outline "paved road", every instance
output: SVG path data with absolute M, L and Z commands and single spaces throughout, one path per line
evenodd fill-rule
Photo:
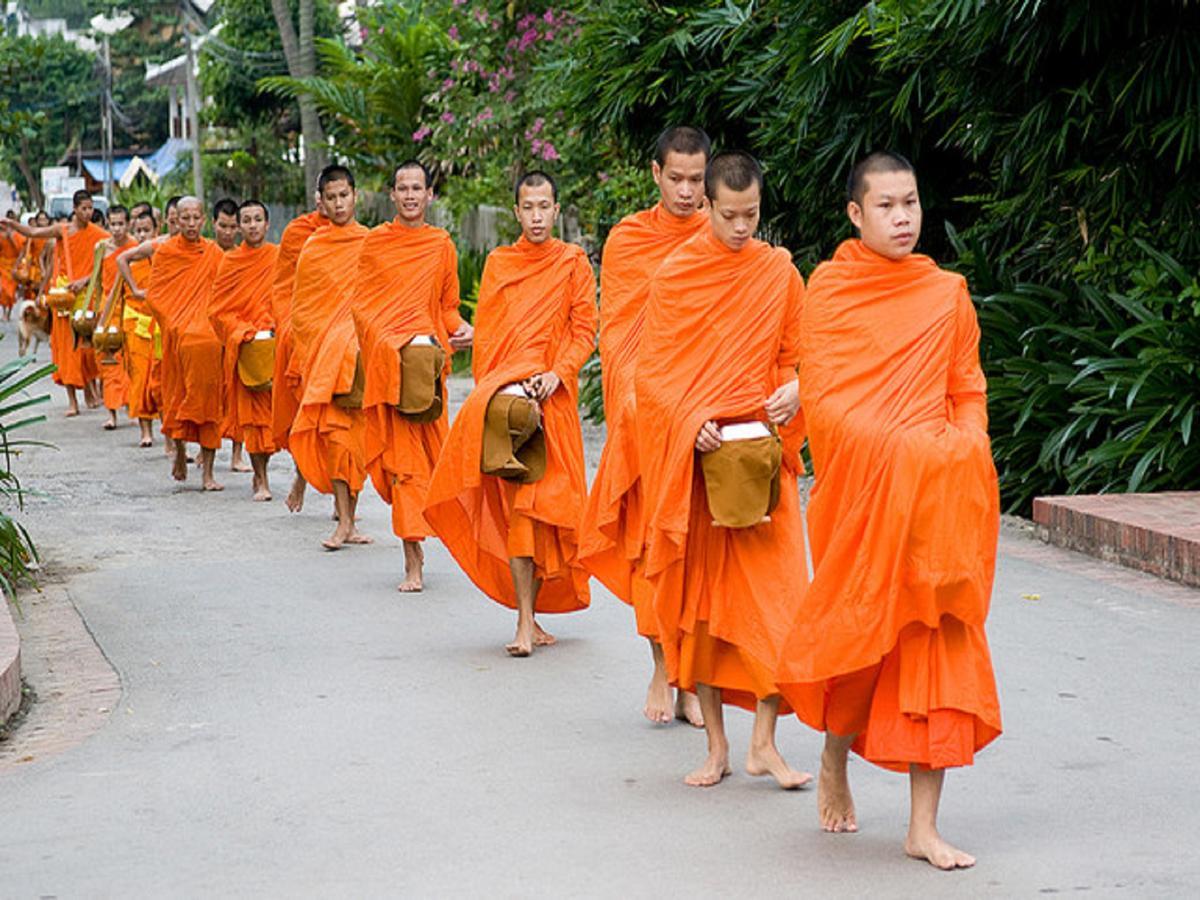
M 658 730 L 641 719 L 639 707 L 649 664 L 628 610 L 597 586 L 588 612 L 549 621 L 561 644 L 524 662 L 504 657 L 512 616 L 478 595 L 437 543 L 430 544 L 427 593 L 403 597 L 395 591 L 403 556 L 388 532 L 387 509 L 372 495 L 363 503 L 364 526 L 380 543 L 328 555 L 317 544 L 330 528 L 328 500 L 314 497 L 302 515 L 249 500 L 248 475 L 228 476 L 222 496 L 174 487 L 161 452 L 136 449 L 136 428 L 101 433 L 99 412 L 64 421 L 59 397 L 41 434 L 58 445 L 20 460 L 26 483 L 46 493 L 29 507 L 28 523 L 122 685 L 118 704 L 98 733 L 71 749 L 19 762 L 0 756 L 0 897 L 295 896 L 557 896 L 1004 897 L 1059 893 L 1095 897 L 1200 896 L 1200 793 L 1197 789 L 1200 595 L 1096 564 L 1006 531 L 990 626 L 1007 732 L 971 769 L 950 775 L 943 829 L 981 859 L 971 872 L 944 874 L 903 858 L 900 847 L 907 797 L 905 780 L 859 763 L 853 769 L 863 833 L 829 837 L 816 830 L 813 793 L 784 793 L 740 773 L 713 791 L 687 789 L 679 779 L 703 754 L 703 736 L 681 724 Z M 819 738 L 791 719 L 779 728 L 785 756 L 808 768 L 816 766 Z M 729 713 L 734 753 L 747 744 L 749 716 Z M 279 488 L 286 485 L 286 458 L 271 467 Z

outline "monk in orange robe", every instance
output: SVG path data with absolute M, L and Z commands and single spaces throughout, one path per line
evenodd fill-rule
M 892 153 L 874 153 L 855 167 L 849 182 L 848 215 L 862 237 L 843 243 L 813 274 L 802 322 L 800 385 L 816 479 L 808 511 L 814 576 L 780 660 L 776 679 L 802 721 L 826 733 L 817 800 L 822 828 L 835 833 L 858 830 L 847 774 L 849 750 L 880 766 L 910 773 L 912 806 L 905 851 L 942 869 L 973 866 L 974 858 L 940 838 L 936 818 L 946 768 L 971 764 L 975 753 L 1000 734 L 1001 720 L 984 625 L 990 601 L 999 523 L 998 490 L 987 431 L 986 384 L 978 359 L 979 328 L 965 281 L 912 251 L 920 235 L 921 209 L 916 177 L 909 162 Z
M 208 300 L 222 252 L 216 244 L 200 235 L 205 217 L 203 207 L 197 198 L 185 197 L 178 202 L 179 233 L 175 236 L 140 245 L 119 259 L 122 275 L 135 286 L 131 290 L 138 299 L 144 299 L 162 329 L 164 342 L 163 377 L 164 433 L 174 441 L 173 477 L 180 482 L 187 479 L 187 442 L 200 443 L 203 490 L 210 491 L 224 490 L 212 475 L 216 451 L 220 447 L 222 350 L 207 316 Z M 131 276 L 129 264 L 153 256 L 155 260 L 148 288 L 144 292 Z
M 161 401 L 161 340 L 155 319 L 143 300 L 134 296 L 128 283 L 120 275 L 120 259 L 130 251 L 126 250 L 116 256 L 117 280 L 110 294 L 109 304 L 120 314 L 124 337 L 122 352 L 128 381 L 128 410 L 130 417 L 138 421 L 140 432 L 139 446 L 146 448 L 153 446 L 153 422 L 160 417 Z M 156 230 L 154 218 L 147 204 L 141 213 L 134 207 L 132 234 L 136 246 L 152 241 Z M 135 284 L 149 284 L 153 258 L 143 258 L 128 265 Z
M 291 313 L 293 347 L 288 376 L 298 378 L 301 388 L 300 407 L 291 428 L 288 447 L 305 482 L 334 498 L 337 524 L 332 535 L 322 543 L 327 550 L 340 550 L 344 545 L 374 542 L 356 527 L 357 501 L 365 480 L 364 443 L 365 424 L 361 397 L 359 349 L 350 304 L 359 250 L 369 230 L 355 220 L 356 189 L 351 171 L 335 164 L 323 169 L 317 185 L 331 223 L 313 234 L 305 244 L 297 263 Z
M 278 247 L 266 241 L 268 213 L 264 203 L 250 199 L 238 208 L 238 225 L 243 241 L 241 245 L 226 252 L 217 271 L 208 310 L 211 325 L 224 348 L 225 433 L 235 441 L 235 450 L 243 444 L 249 452 L 253 471 L 253 500 L 271 501 L 268 475 L 268 461 L 275 448 L 271 430 L 271 399 L 269 390 L 250 390 L 238 375 L 239 355 L 243 344 L 273 332 L 270 304 L 270 287 L 274 276 Z
M 217 201 L 212 208 L 212 220 L 214 241 L 225 254 L 237 247 L 240 233 L 238 222 L 238 204 L 233 199 L 226 197 Z M 231 399 L 228 393 L 228 383 L 222 383 L 222 407 L 225 412 L 225 417 L 222 423 L 222 439 L 230 439 L 232 446 L 230 471 L 242 473 L 254 471 L 252 467 L 245 462 L 243 441 L 237 425 L 229 413 Z
M 554 239 L 551 232 L 559 213 L 557 189 L 549 175 L 536 171 L 527 173 L 516 185 L 514 211 L 523 233 L 516 243 L 493 250 L 485 263 L 475 321 L 473 371 L 476 386 L 456 416 L 432 478 L 424 515 L 471 580 L 490 598 L 518 611 L 516 635 L 506 649 L 511 656 L 528 657 L 536 647 L 552 644 L 555 639 L 537 624 L 534 613 L 567 613 L 589 606 L 588 576 L 577 560 L 578 522 L 586 496 L 582 434 L 577 410 L 578 371 L 594 349 L 597 316 L 594 271 L 581 247 Z M 539 480 L 521 483 L 481 472 L 483 436 L 489 403 L 502 391 L 519 391 L 539 407 L 546 468 Z
M 297 261 L 304 244 L 316 230 L 330 223 L 317 191 L 315 209 L 290 221 L 282 233 L 271 291 L 271 307 L 276 333 L 276 353 L 271 395 L 272 413 L 272 433 L 275 446 L 281 450 L 288 449 L 290 430 L 300 403 L 300 390 L 298 374 L 293 382 L 290 375 L 292 350 L 291 307 Z M 297 468 L 286 502 L 289 511 L 299 512 L 303 505 L 306 483 Z
M 804 559 L 803 530 L 796 477 L 802 470 L 798 452 L 804 436 L 797 391 L 798 329 L 804 288 L 788 252 L 753 237 L 760 217 L 762 173 L 755 159 L 736 151 L 713 156 L 705 172 L 710 228 L 673 252 L 653 275 L 636 366 L 636 425 L 645 509 L 645 576 L 651 584 L 658 633 L 670 682 L 698 693 L 709 747 L 705 761 L 684 779 L 689 786 L 716 785 L 732 772 L 723 720 L 723 702 L 754 711 L 754 727 L 745 767 L 750 775 L 771 775 L 785 790 L 803 787 L 813 776 L 790 768 L 775 746 L 775 725 L 781 705 L 773 670 L 806 583 L 795 562 Z M 736 438 L 738 429 L 758 432 L 769 441 L 772 427 L 781 432 L 782 450 L 777 507 L 740 527 L 718 525 L 708 499 L 701 457 Z
M 580 562 L 614 594 L 634 607 L 637 630 L 650 642 L 654 666 L 643 713 L 653 723 L 668 723 L 673 715 L 700 728 L 704 721 L 695 694 L 686 690 L 672 698 L 652 604 L 652 592 L 642 573 L 644 540 L 642 491 L 639 480 L 634 394 L 636 360 L 651 279 L 658 267 L 676 248 L 710 226 L 703 209 L 703 178 L 710 150 L 710 141 L 702 130 L 682 125 L 665 130 L 658 140 L 652 174 L 661 194 L 658 205 L 626 217 L 612 229 L 605 244 L 600 273 L 600 346 L 607 436 L 580 530 Z
M 434 196 L 429 173 L 420 162 L 411 159 L 394 168 L 391 196 L 397 212 L 396 218 L 373 229 L 363 242 L 351 304 L 364 367 L 365 463 L 375 489 L 391 507 L 393 532 L 404 541 L 405 576 L 398 589 L 403 593 L 423 590 L 423 540 L 432 533 L 423 513 L 430 478 L 448 431 L 445 378 L 449 376 L 452 351 L 470 347 L 473 329 L 461 318 L 456 249 L 448 231 L 425 224 L 425 213 Z M 430 421 L 416 421 L 396 409 L 402 388 L 400 350 L 414 340 L 433 340 L 446 351 L 442 377 L 442 412 Z
M 3 317 L 6 322 L 11 318 L 12 309 L 16 301 L 17 286 L 14 273 L 14 269 L 24 244 L 25 238 L 17 232 L 7 231 L 0 232 L 0 305 L 3 309 Z M 15 221 L 17 217 L 11 209 L 5 218 Z
M 96 244 L 109 237 L 110 233 L 92 223 L 93 203 L 89 192 L 80 189 L 73 196 L 73 214 L 69 222 L 52 224 L 42 227 L 31 227 L 10 219 L 0 220 L 0 228 L 15 231 L 27 238 L 55 239 L 56 245 L 54 278 L 65 276 L 74 291 L 82 290 L 90 280 Z M 54 315 L 51 330 L 52 359 L 57 367 L 53 380 L 66 388 L 68 396 L 67 417 L 79 415 L 77 391 L 83 389 L 86 404 L 91 408 L 100 403 L 95 391 L 95 382 L 99 374 L 91 348 L 80 343 L 71 327 L 70 312 L 59 312 Z
M 109 209 L 108 224 L 111 234 L 105 243 L 105 256 L 100 260 L 102 300 L 98 307 L 97 330 L 111 323 L 120 328 L 120 311 L 112 306 L 110 301 L 119 275 L 116 264 L 117 256 L 136 245 L 129 233 L 129 210 L 121 205 L 115 205 Z M 103 389 L 103 403 L 110 416 L 103 426 L 104 430 L 115 430 L 118 424 L 117 415 L 119 409 L 128 404 L 129 379 L 124 365 L 123 350 L 98 354 L 98 365 Z

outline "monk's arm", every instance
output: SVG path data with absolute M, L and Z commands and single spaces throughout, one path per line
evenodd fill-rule
M 128 285 L 131 293 L 134 297 L 140 300 L 145 299 L 145 292 L 137 283 L 131 271 L 131 263 L 143 259 L 148 259 L 152 257 L 155 249 L 155 241 L 143 241 L 138 247 L 119 256 L 117 260 L 117 267 L 120 278 Z
M 47 226 L 31 226 L 18 221 L 5 219 L 0 226 L 17 232 L 27 238 L 56 238 L 60 236 L 60 229 L 66 228 L 60 223 L 53 223 Z
M 794 419 L 800 409 L 798 374 L 800 351 L 800 320 L 804 291 L 803 281 L 793 266 L 789 280 L 787 302 L 775 364 L 775 389 L 766 402 L 766 410 L 769 420 L 777 425 L 786 425 Z
M 562 381 L 573 379 L 594 350 L 598 318 L 596 303 L 596 286 L 595 275 L 586 258 L 581 257 L 571 282 L 572 290 L 571 304 L 566 334 L 551 365 L 551 370 Z
M 965 285 L 957 303 L 955 330 L 955 350 L 949 375 L 947 392 L 953 409 L 953 420 L 957 425 L 977 428 L 986 432 L 988 423 L 986 393 L 987 382 L 979 361 L 979 347 L 980 331 L 975 310 Z

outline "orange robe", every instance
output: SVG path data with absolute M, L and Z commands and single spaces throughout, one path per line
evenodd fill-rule
M 288 449 L 288 436 L 300 402 L 300 387 L 298 377 L 293 381 L 289 373 L 292 350 L 291 325 L 291 308 L 297 261 L 306 241 L 318 229 L 330 222 L 321 212 L 313 211 L 293 219 L 282 232 L 271 290 L 271 310 L 276 332 L 276 355 L 271 398 L 272 408 L 272 428 L 274 443 L 278 449 Z
M 258 331 L 272 329 L 274 325 L 270 305 L 270 294 L 278 253 L 277 245 L 266 243 L 253 249 L 244 244 L 223 254 L 214 283 L 208 309 L 210 322 L 223 347 L 225 414 L 223 433 L 234 440 L 244 442 L 248 453 L 271 454 L 275 449 L 271 425 L 271 393 L 267 391 L 251 391 L 241 381 L 237 373 L 238 354 L 243 343 L 252 339 Z
M 51 340 L 52 360 L 58 368 L 53 377 L 55 383 L 63 386 L 80 388 L 100 375 L 91 347 L 77 341 L 70 322 L 70 312 L 59 312 L 52 317 Z M 86 277 L 92 270 L 95 245 L 110 236 L 108 232 L 91 223 L 87 227 L 72 234 L 69 223 L 62 226 L 56 244 L 55 278 L 64 274 L 71 282 Z
M 740 530 L 713 526 L 694 440 L 705 422 L 765 421 L 765 402 L 777 387 L 796 378 L 804 285 L 786 250 L 755 240 L 735 253 L 708 232 L 685 243 L 662 264 L 653 278 L 637 360 L 636 422 L 646 526 L 645 576 L 652 585 L 656 624 L 671 683 L 690 690 L 698 683 L 720 688 L 723 700 L 753 710 L 757 701 L 777 693 L 773 671 L 805 587 L 803 529 L 796 477 L 802 470 L 799 453 L 804 427 L 801 415 L 780 431 L 785 445 L 780 502 L 767 521 Z
M 364 442 L 365 423 L 362 409 L 344 409 L 333 402 L 333 396 L 351 391 L 359 349 L 350 304 L 359 250 L 369 230 L 355 221 L 344 226 L 328 225 L 315 232 L 305 244 L 297 264 L 291 314 L 293 348 L 287 377 L 299 380 L 301 405 L 291 426 L 289 449 L 303 478 L 321 493 L 333 493 L 333 481 L 345 481 L 352 493 L 359 493 L 365 481 Z
M 492 251 L 485 264 L 475 322 L 473 369 L 476 386 L 456 416 L 432 478 L 424 515 L 471 580 L 493 600 L 515 609 L 516 601 L 509 564 L 510 557 L 532 557 L 541 586 L 536 603 L 536 612 L 559 613 L 583 609 L 589 604 L 588 576 L 577 560 L 577 529 L 586 494 L 583 448 L 577 405 L 579 370 L 593 350 L 596 325 L 595 275 L 582 247 L 553 239 L 534 245 L 523 238 Z M 542 479 L 521 485 L 481 473 L 483 425 L 489 401 L 501 388 L 547 370 L 555 371 L 563 384 L 541 405 L 548 466 Z
M 708 225 L 709 215 L 697 213 L 683 219 L 668 213 L 661 204 L 626 217 L 612 229 L 604 247 L 600 276 L 600 350 L 607 436 L 580 530 L 580 562 L 620 599 L 634 606 L 638 633 L 648 637 L 656 636 L 652 592 L 641 571 L 644 540 L 642 493 L 639 481 L 637 437 L 635 422 L 635 366 L 652 276 L 669 254 Z
M 0 306 L 8 310 L 14 305 L 16 298 L 16 283 L 13 271 L 17 260 L 25 243 L 25 238 L 17 232 L 11 232 L 6 236 L 0 236 Z
M 203 449 L 218 449 L 221 442 L 221 419 L 222 351 L 207 316 L 208 300 L 222 252 L 215 242 L 203 237 L 192 243 L 179 234 L 157 246 L 146 301 L 162 329 L 164 345 L 163 368 L 164 433 L 173 439 L 199 443 Z
M 414 228 L 395 220 L 373 229 L 363 242 L 351 304 L 365 372 L 365 465 L 377 492 L 391 506 L 393 533 L 405 540 L 421 540 L 432 533 L 423 512 L 430 479 L 448 431 L 447 414 L 429 423 L 411 422 L 393 409 L 400 395 L 399 350 L 417 335 L 434 336 L 447 353 L 444 377 L 449 377 L 451 358 L 449 337 L 461 324 L 456 247 L 447 231 L 427 225 Z M 444 391 L 443 409 L 449 409 Z
M 136 298 L 130 293 L 128 285 L 123 283 L 121 289 L 123 316 L 122 322 L 125 335 L 123 353 L 126 371 L 129 379 L 128 401 L 130 418 L 153 419 L 161 416 L 162 398 L 161 367 L 161 338 L 156 321 L 145 302 Z M 136 260 L 130 264 L 130 270 L 137 284 L 144 290 L 150 284 L 153 262 L 151 258 Z
M 103 401 L 107 410 L 116 410 L 128 404 L 129 380 L 124 364 L 123 351 L 119 350 L 112 354 L 103 354 L 97 362 L 103 388 Z M 101 277 L 102 299 L 97 305 L 97 313 L 102 312 L 110 291 L 118 276 L 116 260 L 124 252 L 136 246 L 134 241 L 127 239 L 122 245 L 109 251 L 101 261 Z M 115 324 L 120 326 L 122 321 L 121 314 L 120 298 L 115 296 L 107 322 L 98 324 Z
M 776 678 L 800 717 L 813 728 L 856 736 L 854 750 L 876 764 L 906 772 L 912 763 L 937 768 L 970 764 L 975 753 L 1001 733 L 1000 713 L 984 625 L 989 606 L 999 525 L 998 490 L 987 431 L 986 383 L 978 361 L 979 330 L 965 281 L 921 255 L 891 262 L 851 239 L 813 273 L 803 318 L 800 383 L 816 480 L 807 512 L 815 574 L 782 656 Z

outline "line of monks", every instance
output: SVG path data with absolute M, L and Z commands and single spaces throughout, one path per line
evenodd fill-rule
M 522 236 L 487 257 L 473 326 L 460 317 L 456 251 L 449 233 L 424 222 L 432 196 L 429 172 L 413 160 L 392 172 L 396 219 L 370 230 L 355 221 L 355 179 L 346 167 L 331 165 L 320 175 L 316 209 L 290 222 L 278 247 L 265 242 L 267 211 L 257 200 L 215 210 L 216 242 L 200 236 L 205 212 L 194 197 L 175 202 L 171 236 L 155 238 L 150 211 L 132 211 L 132 240 L 114 211 L 111 236 L 92 225 L 86 196 L 69 225 L 22 229 L 26 238 L 60 242 L 59 269 L 78 290 L 95 253 L 104 292 L 123 309 L 125 396 L 148 444 L 154 417 L 173 444 L 174 477 L 187 478 L 187 444 L 199 444 L 205 490 L 217 490 L 212 457 L 224 437 L 243 442 L 254 465 L 254 499 L 269 500 L 266 459 L 286 447 L 297 465 L 288 505 L 299 510 L 308 484 L 334 498 L 338 522 L 326 548 L 371 542 L 355 525 L 356 504 L 368 476 L 387 504 L 405 551 L 404 592 L 423 589 L 422 540 L 436 534 L 480 591 L 518 612 L 510 654 L 521 658 L 555 642 L 535 616 L 585 609 L 593 576 L 629 605 L 655 664 L 644 711 L 656 723 L 678 716 L 707 731 L 707 755 L 685 783 L 713 786 L 732 773 L 722 707 L 735 704 L 755 715 L 745 769 L 794 790 L 814 780 L 786 764 L 775 745 L 776 718 L 790 712 L 825 735 L 816 802 L 822 828 L 841 834 L 859 829 L 846 769 L 849 752 L 910 776 L 912 805 L 905 852 L 943 869 L 971 866 L 974 858 L 941 839 L 936 818 L 946 768 L 966 765 L 1001 732 L 1000 712 L 985 632 L 1000 521 L 975 314 L 964 280 L 916 253 L 922 210 L 913 166 L 897 154 L 874 153 L 855 166 L 847 184 L 847 213 L 858 232 L 804 282 L 786 250 L 755 238 L 763 201 L 763 172 L 744 152 L 713 154 L 698 128 L 674 127 L 660 137 L 652 167 L 661 202 L 618 223 L 603 249 L 597 314 L 595 272 L 582 248 L 552 236 L 560 211 L 555 181 L 543 172 L 528 172 L 516 185 L 514 210 Z M 578 372 L 594 348 L 598 329 L 608 432 L 596 479 L 588 490 L 577 401 Z M 474 388 L 450 423 L 446 390 L 452 352 L 471 347 Z M 78 388 L 89 378 L 81 345 L 58 335 L 53 335 L 60 384 Z M 806 440 L 816 476 L 803 512 L 798 484 Z

